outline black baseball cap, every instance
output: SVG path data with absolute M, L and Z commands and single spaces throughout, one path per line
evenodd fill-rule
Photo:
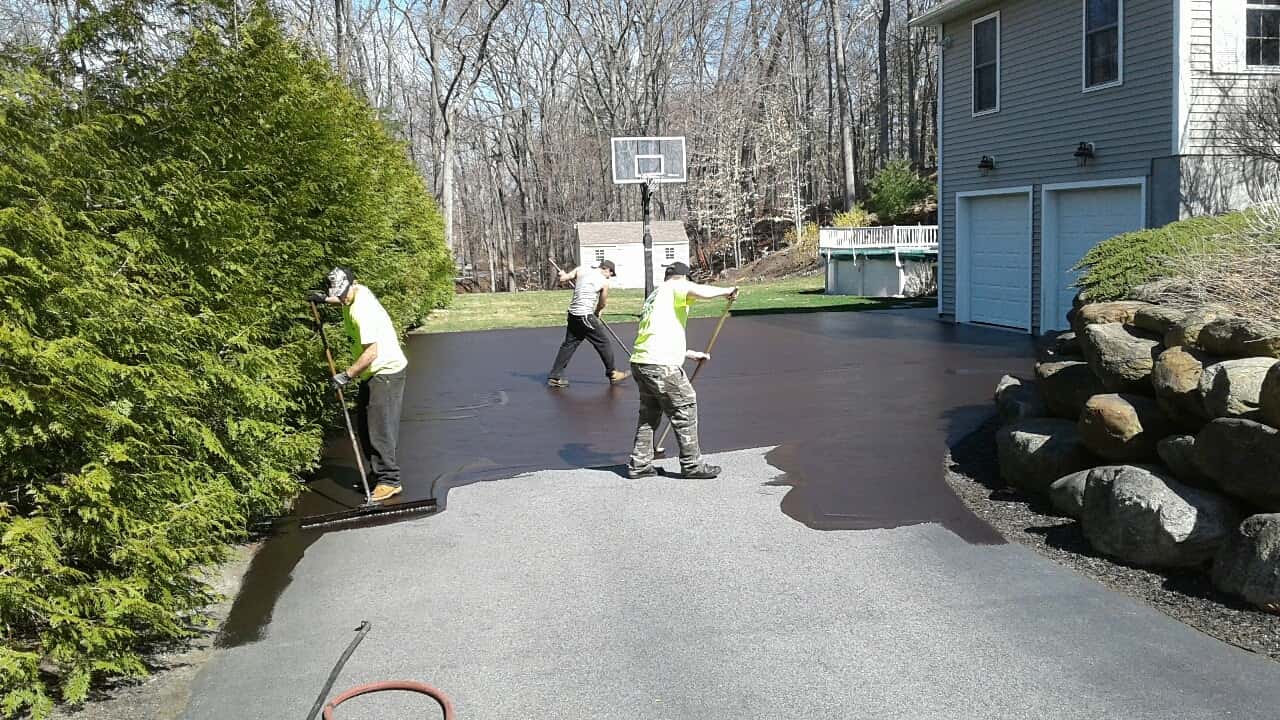
M 601 269 L 606 269 L 615 275 L 617 274 L 616 267 L 612 260 L 604 259 L 599 263 L 598 267 Z
M 682 262 L 677 261 L 670 264 L 666 265 L 665 277 L 668 278 L 678 275 L 683 276 L 688 276 L 690 273 L 690 269 L 688 265 Z

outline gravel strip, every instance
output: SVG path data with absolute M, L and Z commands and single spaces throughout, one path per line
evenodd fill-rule
M 1057 515 L 1046 501 L 1035 501 L 1007 488 L 999 478 L 994 434 L 1000 423 L 996 417 L 953 447 L 947 459 L 947 481 L 971 510 L 1012 542 L 1018 542 L 1055 561 L 1100 582 L 1109 589 L 1133 597 L 1217 639 L 1280 661 L 1280 616 L 1257 610 L 1242 600 L 1216 591 L 1207 572 L 1183 571 L 1152 571 L 1119 564 L 1096 553 L 1089 545 L 1077 521 Z

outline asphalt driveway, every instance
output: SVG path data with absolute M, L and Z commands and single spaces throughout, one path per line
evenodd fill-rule
M 431 682 L 455 697 L 462 718 L 1166 718 L 1271 717 L 1280 700 L 1280 666 L 1213 640 L 1019 547 L 1005 544 L 953 496 L 942 477 L 945 446 L 973 429 L 989 412 L 991 391 L 1000 373 L 1028 367 L 1030 340 L 1000 331 L 940 325 L 927 311 L 735 317 L 728 322 L 713 360 L 698 380 L 704 447 L 727 466 L 722 480 L 692 482 L 669 476 L 631 482 L 615 472 L 627 453 L 637 405 L 633 386 L 610 388 L 588 347 L 570 365 L 570 389 L 552 392 L 542 385 L 561 333 L 553 329 L 413 337 L 401 448 L 411 497 L 437 496 L 448 508 L 438 515 L 379 527 L 279 538 L 261 552 L 232 614 L 232 632 L 196 684 L 186 718 L 301 718 L 361 619 L 375 624 L 336 688 L 374 679 L 409 678 Z M 434 717 L 405 698 L 375 698 L 351 706 L 351 718 Z M 335 461 L 325 481 L 327 494 L 353 499 L 349 473 Z M 691 348 L 710 334 L 711 322 L 692 323 Z

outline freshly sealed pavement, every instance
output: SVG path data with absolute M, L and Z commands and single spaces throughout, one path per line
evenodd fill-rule
M 633 386 L 609 388 L 586 346 L 570 367 L 571 388 L 552 392 L 541 385 L 562 331 L 541 330 L 412 337 L 402 446 L 414 497 L 448 497 L 445 512 L 393 524 L 278 538 L 259 553 L 221 649 L 194 687 L 186 718 L 303 718 L 359 621 L 374 625 L 337 682 L 334 692 L 375 679 L 418 679 L 440 687 L 456 700 L 459 718 L 1099 718 L 1271 718 L 1280 704 L 1280 664 L 1227 646 L 999 537 L 965 511 L 942 480 L 944 446 L 971 431 L 986 414 L 998 375 L 1029 368 L 1029 340 L 999 331 L 942 326 L 922 312 L 735 317 L 728 322 L 712 362 L 698 380 L 704 444 L 726 468 L 721 480 L 626 479 L 616 471 L 628 448 L 636 405 Z M 341 718 L 438 717 L 431 703 L 394 693 L 344 704 Z M 343 501 L 350 472 L 331 469 L 327 494 Z M 709 336 L 710 322 L 693 326 L 692 338 Z

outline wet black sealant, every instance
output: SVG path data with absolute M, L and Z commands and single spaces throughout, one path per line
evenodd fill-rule
M 791 487 L 779 508 L 790 517 L 816 530 L 863 530 L 937 522 L 971 543 L 1002 543 L 997 533 L 967 510 L 944 482 L 945 447 L 979 425 L 989 412 L 991 391 L 1001 374 L 1026 364 L 1034 349 L 1029 336 L 938 322 L 931 310 L 733 316 L 725 325 L 712 360 L 698 377 L 700 433 L 704 453 L 773 446 L 767 460 L 783 472 L 774 482 Z M 544 380 L 564 332 L 559 327 L 468 333 L 415 335 L 408 340 L 409 366 L 399 448 L 405 487 L 401 502 L 434 498 L 443 512 L 450 489 L 476 482 L 501 480 L 532 471 L 591 467 L 621 469 L 629 452 L 639 406 L 633 382 L 610 386 L 594 352 L 578 352 L 569 367 L 567 390 L 548 389 Z M 218 642 L 232 646 L 259 639 L 277 600 L 307 548 L 324 534 L 362 526 L 357 522 L 284 534 L 269 540 L 256 556 Z M 357 506 L 363 497 L 344 434 L 336 437 L 310 492 L 302 494 L 294 514 L 320 514 Z M 689 323 L 689 348 L 703 348 L 715 326 L 714 318 Z M 423 518 L 422 514 L 380 516 L 366 522 L 381 523 Z M 634 341 L 635 325 L 613 326 L 628 344 Z

